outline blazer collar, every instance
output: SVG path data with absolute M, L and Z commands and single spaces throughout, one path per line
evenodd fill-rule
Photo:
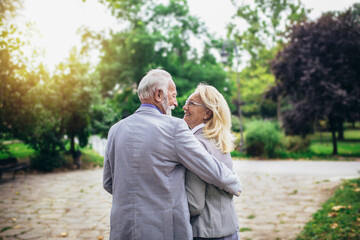
M 202 123 L 196 126 L 191 130 L 193 134 L 200 133 L 202 132 L 202 127 L 203 129 L 205 125 L 206 124 Z
M 154 113 L 163 115 L 164 114 L 160 113 L 160 111 L 156 108 L 145 106 L 141 106 L 134 112 L 137 113 L 143 112 L 150 113 Z

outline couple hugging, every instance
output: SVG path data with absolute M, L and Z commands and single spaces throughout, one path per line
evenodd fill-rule
M 170 74 L 163 70 L 155 69 L 148 72 L 139 83 L 138 90 L 138 95 L 142 104 L 135 113 L 113 125 L 109 131 L 104 162 L 103 185 L 105 190 L 112 194 L 113 201 L 111 210 L 110 225 L 110 239 L 169 240 L 212 239 L 235 240 L 239 239 L 237 215 L 233 201 L 233 195 L 239 196 L 242 190 L 242 185 L 237 176 L 232 170 L 232 160 L 230 155 L 233 145 L 233 137 L 231 133 L 231 114 L 228 106 L 224 98 L 214 87 L 201 83 L 188 99 L 183 107 L 185 115 L 183 119 L 171 117 L 171 110 L 178 105 L 176 98 L 176 87 Z

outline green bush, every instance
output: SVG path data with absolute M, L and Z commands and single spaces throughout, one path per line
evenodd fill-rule
M 64 158 L 61 154 L 48 155 L 39 154 L 35 156 L 30 158 L 31 166 L 33 168 L 42 171 L 49 172 L 56 168 L 60 167 L 64 165 Z
M 249 155 L 254 156 L 264 156 L 270 158 L 275 156 L 275 148 L 280 145 L 281 135 L 280 130 L 278 124 L 269 121 L 257 120 L 247 124 L 247 128 L 245 140 L 246 144 L 246 150 Z
M 282 146 L 286 151 L 291 152 L 297 152 L 295 153 L 302 152 L 307 152 L 309 148 L 310 144 L 310 141 L 307 139 L 306 138 L 304 139 L 298 136 L 287 136 L 283 138 L 282 137 L 281 144 Z
M 234 132 L 240 132 L 240 121 L 238 117 L 234 115 L 231 115 L 232 128 L 230 129 Z

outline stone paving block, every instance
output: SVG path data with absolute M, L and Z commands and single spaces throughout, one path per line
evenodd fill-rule
M 37 230 L 31 230 L 23 234 L 18 236 L 19 239 L 29 240 L 30 239 L 39 239 L 44 237 L 44 236 L 42 232 L 38 232 Z
M 19 227 L 21 228 L 13 228 L 16 226 L 12 226 L 12 228 L 4 231 L 5 232 L 0 232 L 0 236 L 10 236 L 21 235 L 30 230 L 31 229 L 26 229 Z

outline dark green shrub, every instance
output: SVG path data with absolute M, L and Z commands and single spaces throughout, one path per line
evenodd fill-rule
M 56 168 L 60 167 L 64 165 L 64 158 L 62 155 L 58 154 L 50 155 L 45 155 L 39 154 L 35 156 L 30 158 L 30 160 L 32 168 L 43 171 L 48 172 L 49 172 Z
M 264 156 L 269 158 L 274 157 L 275 153 L 275 148 L 280 145 L 281 135 L 278 124 L 269 121 L 257 120 L 247 124 L 247 128 L 245 141 L 246 143 L 246 150 L 249 155 L 254 156 Z
M 231 130 L 234 132 L 240 132 L 240 121 L 238 117 L 234 115 L 231 115 L 231 124 L 232 122 Z
M 231 118 L 232 125 L 231 129 L 234 133 L 235 132 L 239 133 L 240 131 L 240 122 L 241 124 L 239 117 L 235 115 L 232 115 Z M 242 130 L 245 131 L 245 127 L 246 127 L 244 124 L 244 120 L 246 119 L 242 118 Z
M 289 152 L 306 152 L 308 149 L 310 145 L 310 141 L 309 140 L 305 138 L 305 139 L 298 136 L 287 136 L 282 139 L 281 144 L 284 149 Z

